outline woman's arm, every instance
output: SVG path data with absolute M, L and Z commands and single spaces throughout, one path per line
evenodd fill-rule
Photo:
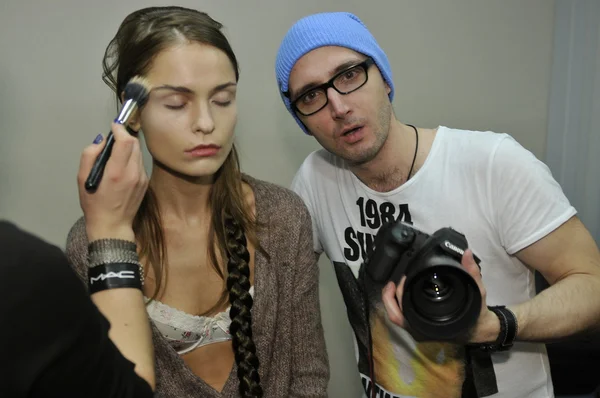
M 114 288 L 112 289 L 104 290 L 91 294 L 91 299 L 98 309 L 107 319 L 110 324 L 108 335 L 123 356 L 135 364 L 134 371 L 155 389 L 154 352 L 150 326 L 141 290 L 137 288 Z
M 306 208 L 302 204 L 300 234 L 297 251 L 295 268 L 295 289 L 293 297 L 294 318 L 293 357 L 294 365 L 290 397 L 327 397 L 327 390 L 330 373 L 323 328 L 322 324 L 319 297 L 319 271 L 317 261 L 317 257 L 314 253 L 311 220 L 310 216 Z
M 84 186 L 91 169 L 104 145 L 93 144 L 86 148 L 82 153 L 77 181 L 81 206 L 84 213 L 89 258 L 88 283 L 94 304 L 107 319 L 111 325 L 109 336 L 122 354 L 135 365 L 135 371 L 153 387 L 155 383 L 153 346 L 151 332 L 141 289 L 143 279 L 132 224 L 148 186 L 148 179 L 143 164 L 139 140 L 128 133 L 122 125 L 115 123 L 111 125 L 115 140 L 110 157 L 105 167 L 103 180 L 92 194 L 86 190 Z
M 136 364 L 136 372 L 153 385 L 154 380 L 153 373 L 145 368 L 146 364 L 153 365 L 153 346 L 151 342 L 151 335 L 146 336 L 146 329 L 145 325 L 148 321 L 142 294 L 139 290 L 128 288 L 124 289 L 112 289 L 91 294 L 92 301 L 104 316 L 110 321 L 111 327 L 109 336 L 125 356 Z M 89 244 L 87 236 L 85 221 L 82 217 L 73 226 L 69 232 L 66 243 L 66 255 L 72 268 L 87 288 L 90 265 L 88 260 L 89 256 L 88 250 Z M 124 303 L 129 303 L 125 307 Z

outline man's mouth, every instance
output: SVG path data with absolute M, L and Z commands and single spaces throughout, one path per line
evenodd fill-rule
M 347 136 L 352 134 L 361 129 L 364 126 L 357 126 L 357 127 L 350 129 L 342 133 L 342 136 Z

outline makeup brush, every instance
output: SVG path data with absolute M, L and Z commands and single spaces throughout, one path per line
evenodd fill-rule
M 126 125 L 130 118 L 134 115 L 136 111 L 143 107 L 147 101 L 150 91 L 150 86 L 147 80 L 139 76 L 135 76 L 128 82 L 123 91 L 124 103 L 118 116 L 114 121 L 125 126 L 131 135 L 133 131 Z M 111 130 L 107 137 L 107 141 L 104 148 L 97 158 L 85 183 L 85 189 L 89 192 L 94 192 L 97 188 L 102 178 L 103 172 L 111 153 L 114 142 L 114 137 Z

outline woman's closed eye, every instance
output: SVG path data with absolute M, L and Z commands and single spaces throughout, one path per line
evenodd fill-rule
M 184 108 L 185 107 L 187 103 L 183 102 L 179 102 L 181 103 L 168 103 L 164 105 L 167 109 L 175 110 L 179 110 Z
M 214 101 L 215 104 L 219 106 L 225 107 L 231 104 L 231 101 Z
M 168 109 L 174 110 L 178 110 L 182 109 L 186 106 L 189 101 L 189 99 L 187 96 L 179 94 L 174 94 L 176 95 L 170 95 L 167 97 L 163 98 L 163 105 Z
M 212 101 L 212 102 L 219 106 L 224 107 L 230 105 L 233 99 L 233 95 L 229 93 L 225 93 L 215 96 Z

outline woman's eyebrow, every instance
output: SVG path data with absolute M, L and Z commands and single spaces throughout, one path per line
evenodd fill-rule
M 168 90 L 182 93 L 186 93 L 190 94 L 194 91 L 184 86 L 183 86 L 161 85 L 152 89 L 152 91 Z
M 188 94 L 194 94 L 193 90 L 187 87 L 183 86 L 163 85 L 151 89 L 153 90 L 151 91 L 168 90 Z M 215 93 L 223 90 L 232 86 L 237 86 L 236 82 L 231 81 L 216 86 L 210 91 L 211 95 Z

